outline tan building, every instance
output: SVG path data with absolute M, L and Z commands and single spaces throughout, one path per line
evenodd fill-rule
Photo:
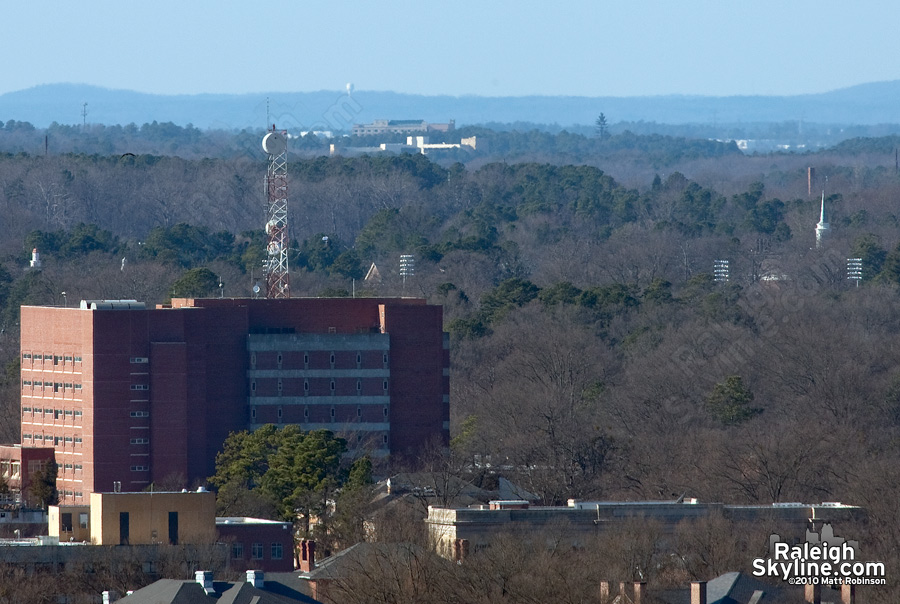
M 191 492 L 91 493 L 91 541 L 99 545 L 171 543 L 212 543 L 216 541 L 215 524 L 215 495 L 209 491 Z
M 82 505 L 78 506 L 48 506 L 48 533 L 50 537 L 55 537 L 61 542 L 73 541 L 78 542 L 87 542 L 91 541 L 90 520 L 90 506 Z
M 199 490 L 194 492 L 143 492 L 91 493 L 91 506 L 51 506 L 49 512 L 49 535 L 64 541 L 89 541 L 96 545 L 180 544 L 184 543 L 197 544 L 212 543 L 216 542 L 215 494 Z

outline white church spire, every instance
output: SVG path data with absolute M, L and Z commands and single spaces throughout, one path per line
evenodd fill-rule
M 828 236 L 830 232 L 830 224 L 826 221 L 825 204 L 825 193 L 823 189 L 821 201 L 820 220 L 816 227 L 816 248 L 819 249 L 823 247 L 824 241 Z

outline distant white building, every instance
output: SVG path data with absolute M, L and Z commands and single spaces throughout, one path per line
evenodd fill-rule
M 826 220 L 825 205 L 825 195 L 823 190 L 821 201 L 820 220 L 816 226 L 816 248 L 820 250 L 823 246 L 825 241 L 830 234 L 830 223 Z

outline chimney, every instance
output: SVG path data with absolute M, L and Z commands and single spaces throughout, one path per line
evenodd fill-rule
M 260 570 L 246 570 L 246 578 L 247 582 L 254 587 L 259 589 L 263 589 L 265 584 L 264 577 L 264 572 Z
M 455 539 L 453 543 L 453 547 L 454 561 L 460 563 L 467 559 L 469 552 L 469 541 L 466 539 Z
M 691 604 L 707 604 L 707 581 L 695 581 L 691 583 Z
M 805 595 L 805 602 L 812 604 L 821 604 L 821 585 L 816 584 L 816 585 L 807 584 L 804 591 Z
M 301 550 L 300 554 L 300 570 L 304 572 L 310 572 L 315 569 L 315 541 L 311 540 L 301 540 L 300 545 Z
M 647 583 L 645 582 L 633 582 L 633 604 L 641 604 L 642 594 L 645 592 Z
M 600 586 L 600 604 L 606 604 L 609 599 L 609 582 L 605 581 L 601 581 Z
M 195 572 L 195 580 L 203 587 L 204 591 L 207 595 L 211 595 L 214 593 L 213 582 L 213 571 L 208 571 L 200 570 Z
M 102 591 L 102 604 L 111 604 L 119 600 L 118 592 L 109 590 L 111 591 Z
M 841 604 L 856 604 L 855 585 L 849 585 L 845 583 L 841 585 Z

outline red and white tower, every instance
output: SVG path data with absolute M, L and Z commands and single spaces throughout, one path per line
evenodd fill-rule
M 266 177 L 267 207 L 265 228 L 267 239 L 267 258 L 265 262 L 266 298 L 290 298 L 288 258 L 287 197 L 287 149 L 286 132 L 277 132 L 273 124 L 272 130 L 265 135 L 261 144 L 268 157 L 268 168 Z

